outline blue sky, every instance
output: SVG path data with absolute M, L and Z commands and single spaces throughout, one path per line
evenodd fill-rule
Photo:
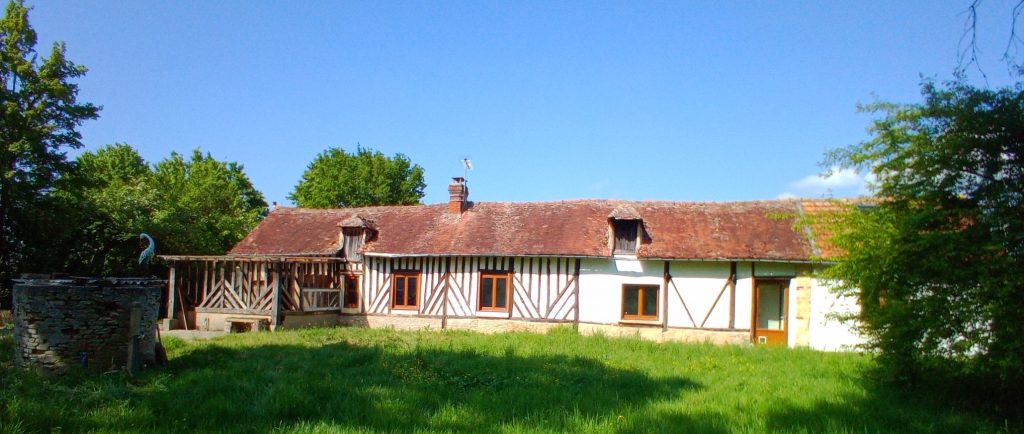
M 115 141 L 133 144 L 150 163 L 198 147 L 220 159 L 239 161 L 268 200 L 288 204 L 286 197 L 316 154 L 331 146 L 353 150 L 357 143 L 390 154 L 401 152 L 426 169 L 426 203 L 445 202 L 449 177 L 462 175 L 461 158 L 470 156 L 476 169 L 469 173 L 471 199 L 479 201 L 539 201 L 598 198 L 718 201 L 855 195 L 862 191 L 863 177 L 849 171 L 823 180 L 819 163 L 827 149 L 863 141 L 871 116 L 856 112 L 856 104 L 878 100 L 918 102 L 921 76 L 950 79 L 969 1 L 831 2 L 383 2 L 151 2 L 34 0 L 30 20 L 38 32 L 43 53 L 54 39 L 67 41 L 69 58 L 91 70 L 80 82 L 80 99 L 104 106 L 100 118 L 82 127 L 87 151 Z M 978 38 L 990 86 L 1013 82 L 999 60 L 1008 39 L 1012 1 L 987 1 L 981 11 Z

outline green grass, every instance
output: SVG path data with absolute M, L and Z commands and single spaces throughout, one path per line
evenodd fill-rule
M 334 328 L 268 333 L 243 334 L 196 342 L 166 339 L 171 365 L 136 376 L 72 374 L 56 378 L 41 377 L 13 367 L 11 337 L 0 337 L 0 432 L 64 431 L 173 432 L 418 432 L 998 432 L 1021 428 L 986 416 L 979 410 L 956 409 L 937 393 L 886 388 L 869 379 L 874 365 L 869 356 L 771 348 L 651 343 L 642 340 L 579 336 L 571 329 L 557 329 L 545 335 L 518 333 L 490 335 L 453 331 L 405 332 L 356 328 Z

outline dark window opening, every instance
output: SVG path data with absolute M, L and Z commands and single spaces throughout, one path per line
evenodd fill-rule
M 615 236 L 613 254 L 635 254 L 637 249 L 637 241 L 638 237 L 639 221 L 635 220 L 613 220 L 614 238 Z
M 357 276 L 345 276 L 344 281 L 344 302 L 343 307 L 348 308 L 359 308 L 359 289 L 358 285 L 359 281 Z

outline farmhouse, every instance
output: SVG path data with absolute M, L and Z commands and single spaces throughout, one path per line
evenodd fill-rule
M 855 301 L 834 296 L 815 275 L 828 259 L 811 235 L 793 227 L 793 218 L 804 212 L 815 212 L 821 205 L 813 201 L 786 200 L 718 203 L 599 200 L 526 203 L 470 202 L 465 180 L 453 177 L 448 204 L 330 209 L 277 208 L 225 256 L 163 256 L 170 266 L 166 324 L 199 329 L 221 329 L 263 323 L 271 329 L 319 324 L 354 324 L 375 327 L 541 331 L 558 324 L 575 324 L 582 333 L 637 334 L 647 339 L 772 344 L 837 350 L 861 341 L 851 329 L 828 315 L 858 309 Z

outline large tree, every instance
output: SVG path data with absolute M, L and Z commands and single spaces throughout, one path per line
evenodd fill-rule
M 841 290 L 860 299 L 863 308 L 859 318 L 871 347 L 879 353 L 881 363 L 900 379 L 915 379 L 938 371 L 982 374 L 1000 385 L 1007 403 L 1020 398 L 1024 381 L 1024 261 L 1024 87 L 1018 85 L 997 90 L 979 89 L 958 81 L 941 85 L 926 81 L 922 88 L 923 102 L 916 104 L 877 103 L 866 108 L 881 115 L 871 126 L 872 138 L 862 143 L 833 151 L 825 164 L 869 170 L 876 177 L 876 206 L 867 209 L 853 208 L 831 223 L 832 242 L 847 253 L 826 274 L 840 284 Z
M 156 164 L 152 176 L 155 212 L 153 218 L 154 230 L 162 240 L 162 253 L 199 254 L 223 254 L 248 233 L 267 213 L 267 205 L 261 192 L 255 189 L 239 163 L 219 161 L 197 149 L 193 151 L 190 160 L 176 153 Z
M 51 265 L 55 269 L 77 274 L 112 276 L 144 273 L 148 272 L 136 263 L 140 248 L 139 233 L 153 231 L 152 219 L 155 194 L 151 181 L 151 169 L 136 150 L 126 144 L 106 145 L 95 152 L 84 152 L 75 160 L 76 169 L 58 181 L 54 190 L 50 195 L 51 201 L 59 210 L 60 222 L 51 226 L 70 230 L 50 230 L 48 257 L 58 258 L 62 263 Z M 42 257 L 35 262 L 46 263 Z
M 99 107 L 77 101 L 78 87 L 72 81 L 86 74 L 86 68 L 75 64 L 65 57 L 65 45 L 61 42 L 54 43 L 48 57 L 41 58 L 36 51 L 37 35 L 27 20 L 29 10 L 21 0 L 13 0 L 8 3 L 0 25 L 0 137 L 0 281 L 19 268 L 18 258 L 30 232 L 25 229 L 33 219 L 41 196 L 67 167 L 65 149 L 81 147 L 81 137 L 77 129 L 83 121 L 97 117 Z
M 351 154 L 340 148 L 331 148 L 318 155 L 305 171 L 301 179 L 289 196 L 298 206 L 314 208 L 349 207 L 384 205 L 409 205 L 418 204 L 423 196 L 425 186 L 422 167 L 411 163 L 407 157 L 399 153 L 390 158 L 379 152 L 358 146 L 356 153 Z

